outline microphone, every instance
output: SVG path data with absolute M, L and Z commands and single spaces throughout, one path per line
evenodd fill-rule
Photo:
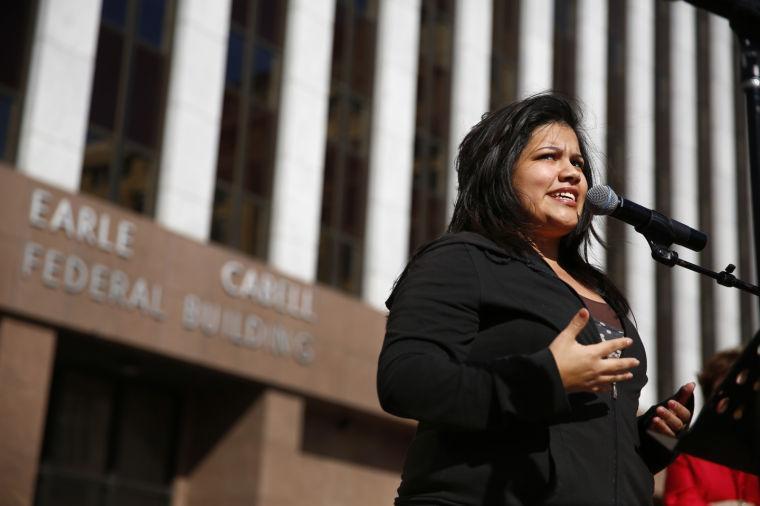
M 634 226 L 636 230 L 652 241 L 669 246 L 674 243 L 695 251 L 700 251 L 705 247 L 708 237 L 702 232 L 670 218 L 654 210 L 648 209 L 627 199 L 618 196 L 608 185 L 597 185 L 589 189 L 586 196 L 586 200 L 593 214 L 598 215 L 608 215 Z

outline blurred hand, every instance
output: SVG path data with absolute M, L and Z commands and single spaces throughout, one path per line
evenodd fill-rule
M 629 338 L 624 337 L 590 345 L 582 345 L 575 340 L 577 336 L 587 324 L 589 320 L 589 311 L 583 307 L 573 318 L 568 325 L 552 342 L 549 347 L 557 365 L 566 392 L 577 392 L 586 391 L 595 393 L 610 390 L 613 383 L 625 381 L 631 379 L 634 375 L 628 371 L 639 365 L 639 361 L 634 358 L 606 358 L 613 352 L 629 347 L 633 341 Z
M 690 421 L 692 413 L 685 405 L 692 395 L 696 384 L 692 382 L 682 386 L 672 400 L 668 401 L 667 407 L 659 406 L 656 410 L 656 415 L 652 420 L 649 429 L 659 433 L 673 437 L 687 426 Z

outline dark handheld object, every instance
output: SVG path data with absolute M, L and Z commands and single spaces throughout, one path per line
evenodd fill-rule
M 708 239 L 707 235 L 700 231 L 666 216 L 658 212 L 644 207 L 629 200 L 620 197 L 607 185 L 598 185 L 593 187 L 588 191 L 586 199 L 593 213 L 599 215 L 608 215 L 632 225 L 649 240 L 668 246 L 675 243 L 695 251 L 701 251 L 705 246 Z
M 701 413 L 692 427 L 679 441 L 675 448 L 679 452 L 686 453 L 736 469 L 760 475 L 760 332 L 758 332 L 746 347 L 712 397 L 706 401 Z

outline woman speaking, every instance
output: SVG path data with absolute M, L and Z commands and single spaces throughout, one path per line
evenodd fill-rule
M 591 212 L 583 205 L 592 177 L 587 145 L 580 127 L 580 115 L 568 100 L 553 94 L 539 94 L 488 114 L 467 134 L 460 146 L 457 164 L 459 191 L 448 233 L 417 251 L 398 280 L 387 303 L 390 312 L 378 370 L 378 393 L 382 407 L 391 414 L 418 420 L 418 428 L 407 455 L 396 505 L 636 505 L 652 503 L 653 475 L 672 459 L 646 432 L 650 430 L 673 436 L 685 427 L 691 416 L 688 406 L 694 385 L 684 385 L 675 396 L 637 417 L 639 393 L 646 382 L 646 352 L 631 320 L 628 302 L 607 276 L 589 264 L 584 256 L 591 229 Z

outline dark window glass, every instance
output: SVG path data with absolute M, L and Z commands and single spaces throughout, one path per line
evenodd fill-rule
M 244 43 L 244 38 L 243 34 L 235 31 L 231 31 L 228 40 L 228 54 L 227 59 L 226 82 L 227 86 L 234 87 L 239 87 L 242 83 L 242 77 L 243 67 L 242 63 Z
M 29 55 L 32 44 L 34 14 L 36 10 L 37 1 L 25 1 L 21 2 L 4 2 L 2 14 L 0 18 L 0 63 L 0 160 L 11 162 L 14 161 L 23 100 Z
M 248 12 L 249 0 L 233 0 L 232 4 L 231 15 L 231 20 L 233 24 L 235 24 L 244 29 L 248 26 Z
M 497 109 L 517 99 L 517 73 L 518 57 L 520 0 L 493 0 L 492 49 L 491 72 L 491 93 L 490 105 L 491 110 Z
M 81 191 L 102 197 L 141 213 L 152 214 L 154 206 L 164 105 L 166 97 L 166 84 L 169 66 L 168 46 L 165 42 L 169 40 L 168 19 L 173 7 L 172 0 L 106 0 L 103 4 L 90 111 L 90 116 L 81 187 Z
M 338 211 L 339 197 L 336 191 L 336 175 L 337 169 L 338 151 L 335 143 L 328 143 L 326 148 L 325 167 L 323 177 L 324 182 L 323 187 L 321 216 L 322 222 L 331 223 L 336 223 L 340 218 Z
M 161 106 L 162 98 L 154 92 L 162 86 L 162 56 L 143 47 L 138 47 L 134 53 L 133 70 L 133 76 L 128 97 L 128 102 L 134 105 L 129 109 L 126 135 L 128 139 L 148 148 L 157 148 L 158 143 Z
M 254 96 L 256 102 L 267 105 L 273 109 L 277 107 L 279 91 L 280 61 L 281 57 L 280 50 L 265 46 L 259 45 L 254 48 L 253 56 L 252 69 L 251 90 Z
M 116 197 L 114 201 L 124 207 L 136 210 L 140 212 L 145 212 L 148 204 L 152 199 L 153 184 L 152 177 L 152 159 L 149 154 L 127 147 L 123 153 L 123 159 L 119 165 L 120 169 Z
M 14 102 L 13 98 L 10 94 L 6 94 L 0 91 L 0 154 L 5 153 L 6 149 L 8 133 L 10 129 L 11 116 Z
M 285 19 L 283 6 L 281 0 L 258 0 L 258 12 L 256 18 L 256 28 L 257 36 L 272 45 L 281 47 L 284 36 L 284 25 Z
M 167 463 L 171 461 L 172 440 L 170 436 L 174 423 L 174 415 L 175 405 L 165 393 L 136 385 L 128 385 L 124 389 L 121 399 L 121 418 L 117 435 L 116 456 L 114 463 L 115 471 L 125 478 L 150 483 L 165 483 L 169 480 Z
M 62 376 L 57 398 L 56 414 L 61 415 L 51 417 L 50 443 L 47 452 L 46 461 L 51 464 L 65 466 L 74 471 L 100 473 L 106 466 L 109 434 L 108 429 L 113 411 L 114 388 L 112 384 L 104 380 L 76 372 L 72 372 Z
M 230 235 L 232 228 L 232 218 L 235 213 L 233 205 L 233 193 L 227 185 L 219 183 L 215 191 L 213 212 L 210 237 L 213 241 L 225 244 L 228 244 L 232 242 Z
M 161 47 L 164 34 L 163 24 L 165 16 L 166 2 L 162 0 L 141 0 L 139 8 L 138 33 L 140 40 L 157 48 Z
M 232 184 L 235 182 L 234 176 L 235 170 L 234 170 L 236 154 L 238 121 L 240 111 L 238 93 L 233 91 L 226 91 L 224 97 L 223 112 L 219 145 L 217 176 L 217 180 Z
M 268 201 L 260 198 L 254 194 L 244 192 L 241 203 L 240 214 L 241 230 L 251 230 L 253 232 L 241 235 L 241 240 L 240 249 L 243 251 L 252 255 L 256 255 L 264 243 L 267 231 L 259 225 L 268 221 Z
M 127 6 L 128 0 L 103 0 L 102 9 L 102 21 L 123 29 L 125 27 L 127 19 Z
M 119 92 L 120 81 L 119 77 L 123 50 L 123 36 L 107 26 L 101 26 L 98 42 L 98 48 L 93 86 L 93 90 L 98 90 L 92 96 L 90 112 L 90 124 L 112 131 L 114 130 L 117 104 Z
M 448 148 L 450 109 L 452 47 L 453 41 L 454 6 L 452 0 L 436 0 L 436 2 L 422 2 L 418 72 L 416 122 L 412 187 L 412 201 L 409 245 L 411 251 L 442 233 L 445 227 L 445 208 L 448 167 Z
M 52 391 L 47 430 L 37 486 L 36 506 L 71 505 L 83 506 L 122 505 L 126 506 L 143 505 L 167 506 L 171 503 L 170 484 L 174 473 L 173 468 L 178 406 L 178 396 L 153 385 L 142 385 L 108 374 L 61 367 L 55 375 Z
M 576 28 L 577 0 L 565 0 L 555 3 L 555 10 L 553 64 L 553 83 L 554 89 L 569 96 L 573 96 L 575 92 Z
M 268 169 L 273 165 L 274 147 L 270 142 L 271 131 L 276 127 L 276 115 L 272 112 L 254 105 L 248 113 L 249 124 L 247 129 L 249 135 L 247 145 L 248 151 L 244 182 L 245 189 L 260 197 L 267 198 L 271 196 L 272 171 Z
M 266 255 L 272 187 L 284 40 L 285 0 L 234 0 L 232 4 L 222 124 L 219 146 L 216 189 L 211 235 L 212 240 L 225 244 L 262 258 Z
M 357 293 L 361 290 L 362 256 L 366 202 L 369 145 L 377 27 L 377 2 L 373 0 L 337 0 L 334 26 L 327 140 L 325 163 L 318 270 L 317 276 L 320 281 L 352 293 Z
M 110 174 L 111 158 L 113 150 L 113 138 L 108 134 L 101 131 L 90 129 L 88 132 L 87 141 L 88 149 L 85 155 L 85 165 L 89 168 L 82 175 L 81 186 L 89 188 L 89 193 L 104 198 L 108 198 L 110 191 L 110 183 L 111 179 Z

